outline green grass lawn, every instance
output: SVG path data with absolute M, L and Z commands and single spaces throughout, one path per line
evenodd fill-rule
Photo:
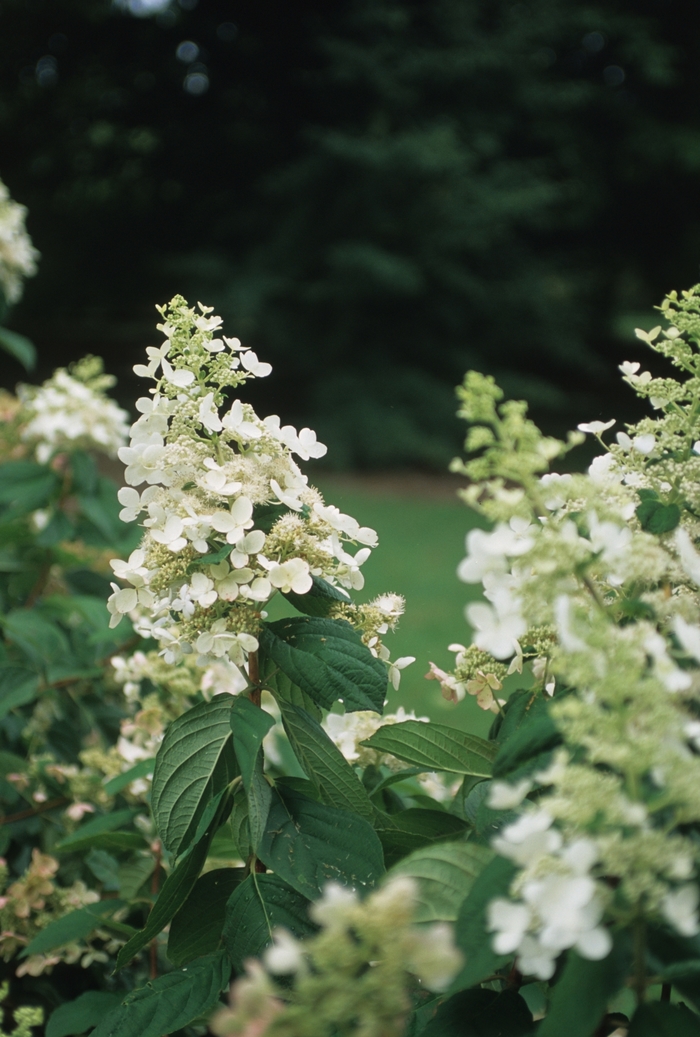
M 453 642 L 469 644 L 472 636 L 464 615 L 465 604 L 480 597 L 480 587 L 464 584 L 456 577 L 456 567 L 465 554 L 465 536 L 469 529 L 485 523 L 481 518 L 443 490 L 432 499 L 426 492 L 410 495 L 393 481 L 383 489 L 374 482 L 365 488 L 359 480 L 337 480 L 330 478 L 316 480 L 327 501 L 379 532 L 379 545 L 363 568 L 366 583 L 357 600 L 365 601 L 384 591 L 398 592 L 406 597 L 406 611 L 395 634 L 386 638 L 392 657 L 414 655 L 417 661 L 403 672 L 399 692 L 390 691 L 388 710 L 393 711 L 400 705 L 421 715 L 483 735 L 487 732 L 493 717 L 479 709 L 471 697 L 457 705 L 444 701 L 437 682 L 423 679 L 431 660 L 441 667 L 450 668 L 454 657 L 446 648 Z M 515 686 L 520 678 L 510 678 L 507 684 Z

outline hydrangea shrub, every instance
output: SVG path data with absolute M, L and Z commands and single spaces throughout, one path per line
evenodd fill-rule
M 700 889 L 698 885 L 700 598 L 700 287 L 663 302 L 664 326 L 637 334 L 681 372 L 681 378 L 654 378 L 633 361 L 621 365 L 624 379 L 651 404 L 652 416 L 615 434 L 613 421 L 583 424 L 564 443 L 540 434 L 520 402 L 505 402 L 492 378 L 471 372 L 459 390 L 468 458 L 453 465 L 466 476 L 465 502 L 488 518 L 490 529 L 469 532 L 458 578 L 483 587 L 483 600 L 466 607 L 473 643 L 453 645 L 454 667 L 427 673 L 457 709 L 480 707 L 494 714 L 488 739 L 411 714 L 384 715 L 386 692 L 412 658 L 391 659 L 389 637 L 405 606 L 395 593 L 357 602 L 375 533 L 322 499 L 301 467 L 326 453 L 312 431 L 258 416 L 242 397 L 248 379 L 270 375 L 270 366 L 222 330 L 219 317 L 178 297 L 161 309 L 163 342 L 136 371 L 151 383 L 133 426 L 105 393 L 110 384 L 93 358 L 3 399 L 0 478 L 0 740 L 0 854 L 0 953 L 18 1028 L 46 1013 L 46 1037 L 158 1037 L 164 1033 L 296 1037 L 492 1037 L 690 1034 L 700 1032 Z M 556 471 L 558 461 L 588 435 L 596 436 L 602 449 L 586 473 Z M 125 465 L 125 486 L 116 491 L 95 458 L 117 454 Z M 503 680 L 515 674 L 521 688 L 507 695 Z

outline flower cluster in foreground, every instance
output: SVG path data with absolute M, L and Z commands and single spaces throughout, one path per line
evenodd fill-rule
M 260 961 L 247 962 L 247 974 L 232 985 L 231 1008 L 223 1010 L 210 1022 L 210 1028 L 220 1037 L 324 1037 L 353 1020 L 355 1032 L 371 1037 L 399 1037 L 404 1031 L 404 1024 L 412 1004 L 406 985 L 410 975 L 428 990 L 445 991 L 461 964 L 461 953 L 454 947 L 450 926 L 440 923 L 422 929 L 412 924 L 419 889 L 413 879 L 403 876 L 392 879 L 362 902 L 354 891 L 329 882 L 322 897 L 310 907 L 311 920 L 321 929 L 317 935 L 300 942 L 286 929 L 275 929 L 272 943 Z M 288 981 L 281 985 L 275 977 L 284 976 Z
M 668 326 L 637 335 L 684 373 L 686 379 L 654 378 L 631 361 L 621 366 L 625 379 L 658 413 L 619 433 L 609 446 L 602 438 L 615 422 L 581 424 L 566 444 L 544 437 L 526 417 L 524 403 L 499 403 L 502 395 L 491 378 L 471 372 L 461 390 L 462 414 L 471 424 L 466 446 L 476 457 L 454 465 L 472 480 L 463 497 L 492 521 L 492 529 L 470 531 L 459 578 L 482 586 L 485 600 L 466 607 L 474 638 L 470 649 L 459 647 L 454 673 L 436 673 L 446 694 L 458 701 L 467 692 L 484 696 L 481 705 L 508 716 L 508 705 L 492 697 L 507 672 L 522 671 L 524 660 L 530 660 L 534 683 L 525 709 L 546 709 L 564 743 L 546 766 L 541 756 L 491 786 L 489 804 L 493 810 L 520 810 L 520 818 L 502 829 L 492 846 L 517 866 L 509 897 L 494 899 L 487 915 L 497 953 L 517 955 L 521 971 L 545 979 L 553 975 L 558 954 L 573 946 L 584 958 L 603 959 L 612 947 L 611 932 L 642 917 L 671 927 L 684 937 L 699 933 L 698 845 L 691 832 L 700 821 L 700 556 L 697 545 L 700 540 L 700 287 L 668 298 L 661 308 Z M 557 474 L 548 465 L 587 434 L 596 436 L 604 449 L 585 474 Z
M 180 296 L 162 309 L 164 344 L 148 350 L 149 364 L 136 366 L 136 373 L 155 382 L 150 396 L 136 401 L 141 415 L 132 427 L 130 444 L 119 451 L 128 485 L 119 492 L 125 522 L 140 518 L 146 531 L 141 545 L 127 561 L 114 561 L 114 573 L 127 587 L 115 585 L 109 604 L 113 626 L 130 613 L 141 633 L 156 638 L 167 662 L 175 663 L 192 654 L 201 668 L 220 662 L 245 669 L 249 653 L 256 651 L 263 607 L 276 594 L 306 595 L 317 577 L 338 588 L 337 614 L 359 628 L 374 654 L 390 662 L 380 636 L 394 626 L 404 606 L 399 596 L 383 596 L 369 606 L 354 606 L 343 589 L 361 589 L 365 581 L 361 569 L 377 542 L 377 533 L 325 502 L 294 461 L 322 457 L 327 451 L 308 427 L 298 431 L 274 415 L 260 419 L 249 404 L 225 396 L 252 378 L 267 376 L 272 369 L 237 339 L 221 336 L 221 320 L 204 307 L 190 309 Z M 396 684 L 403 660 L 398 660 L 391 673 Z

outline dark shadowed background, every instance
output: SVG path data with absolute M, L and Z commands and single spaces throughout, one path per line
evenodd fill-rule
M 274 364 L 274 376 L 256 390 L 259 407 L 317 429 L 333 467 L 443 469 L 460 444 L 452 388 L 469 366 L 495 373 L 508 393 L 529 398 L 537 418 L 553 431 L 593 417 L 637 417 L 630 392 L 619 388 L 615 364 L 645 354 L 631 336 L 635 323 L 654 324 L 651 308 L 667 290 L 700 280 L 700 8 L 695 0 L 529 0 L 297 0 L 123 0 L 0 0 L 0 176 L 29 211 L 29 230 L 42 255 L 40 271 L 7 321 L 39 346 L 39 377 L 87 352 L 99 353 L 119 379 L 118 394 L 128 404 L 138 390 L 130 369 L 146 345 L 156 343 L 154 304 L 178 292 L 214 305 L 228 327 Z M 3 383 L 10 388 L 23 374 L 18 364 L 3 357 Z

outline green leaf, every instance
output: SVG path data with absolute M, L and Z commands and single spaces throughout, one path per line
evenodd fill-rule
M 198 879 L 186 902 L 173 918 L 170 927 L 167 949 L 168 958 L 174 966 L 178 967 L 195 958 L 214 952 L 219 947 L 226 914 L 226 906 L 234 890 L 244 879 L 245 871 L 241 868 L 224 868 L 208 872 Z
M 271 715 L 244 696 L 237 696 L 234 700 L 229 714 L 235 752 L 244 786 L 248 790 L 253 777 L 255 767 L 264 738 L 275 723 Z
M 300 764 L 317 791 L 319 798 L 327 805 L 352 812 L 370 821 L 374 818 L 376 811 L 361 780 L 319 723 L 304 710 L 281 701 L 280 706 L 284 727 L 291 745 Z
M 386 752 L 431 771 L 436 770 L 475 776 L 490 777 L 493 760 L 498 747 L 493 743 L 453 728 L 432 723 L 409 720 L 400 723 L 383 726 L 372 737 L 361 744 L 381 752 Z
M 235 777 L 235 759 L 232 749 L 232 733 L 229 719 L 233 700 L 229 694 L 214 696 L 210 702 L 198 704 L 173 722 L 167 730 L 156 757 L 151 796 L 151 806 L 156 825 L 166 848 L 175 855 L 179 854 L 190 842 L 208 802 Z
M 375 818 L 375 828 L 381 841 L 387 866 L 393 866 L 408 854 L 421 847 L 447 839 L 455 839 L 464 833 L 467 826 L 462 819 L 443 810 L 436 810 L 421 808 L 411 808 L 390 814 L 378 813 Z
M 102 1019 L 89 1037 L 159 1037 L 181 1029 L 209 1011 L 218 1003 L 220 992 L 227 987 L 230 977 L 231 967 L 225 953 L 220 952 L 191 961 L 185 968 L 168 973 L 129 993 L 118 1006 Z
M 535 1032 L 532 1015 L 523 997 L 514 991 L 506 990 L 498 992 L 492 990 L 472 989 L 457 994 L 439 1006 L 434 1016 L 420 1033 L 420 1037 L 526 1037 Z
M 266 711 L 255 705 L 246 696 L 238 696 L 234 700 L 230 716 L 230 722 L 233 735 L 233 744 L 248 802 L 248 819 L 250 839 L 253 850 L 257 852 L 266 824 L 271 802 L 271 788 L 264 775 L 262 745 L 264 738 L 274 724 L 274 719 Z
M 313 576 L 312 588 L 306 593 L 302 595 L 291 592 L 284 594 L 285 598 L 300 612 L 313 617 L 326 617 L 329 613 L 330 609 L 339 602 L 347 603 L 351 601 L 350 595 L 319 577 Z
M 676 1005 L 660 1002 L 650 1002 L 639 1006 L 634 1013 L 628 1032 L 628 1037 L 700 1037 L 700 1019 L 683 1005 Z
M 636 509 L 635 513 L 644 531 L 659 535 L 670 531 L 676 528 L 680 522 L 681 514 L 680 507 L 676 503 L 665 505 L 660 500 L 647 499 L 642 501 Z
M 408 875 L 417 880 L 419 890 L 414 918 L 416 922 L 455 921 L 461 905 L 472 888 L 477 878 L 494 856 L 490 849 L 467 842 L 442 842 L 416 850 L 390 870 L 388 877 L 396 875 Z
M 84 939 L 101 926 L 104 916 L 112 914 L 125 905 L 123 900 L 108 899 L 78 909 L 50 923 L 36 935 L 32 941 L 23 949 L 20 956 L 25 957 L 35 954 L 43 954 L 76 940 Z
M 280 706 L 283 701 L 304 709 L 309 715 L 318 720 L 322 717 L 322 710 L 311 697 L 304 692 L 285 674 L 278 668 L 274 662 L 263 654 L 261 658 L 261 682 L 274 696 Z
M 99 1023 L 106 1013 L 117 1006 L 120 1000 L 120 995 L 116 993 L 90 990 L 84 993 L 75 1000 L 61 1005 L 53 1011 L 48 1020 L 45 1031 L 45 1037 L 72 1037 L 77 1034 L 83 1034 Z
M 294 683 L 327 710 L 337 701 L 343 702 L 347 711 L 366 710 L 383 711 L 387 687 L 387 671 L 385 665 L 371 654 L 356 631 L 345 621 L 308 617 L 297 617 L 263 625 L 260 637 L 260 647 Z
M 486 866 L 475 881 L 470 892 L 461 907 L 455 925 L 455 941 L 465 956 L 465 965 L 450 989 L 457 991 L 481 983 L 511 959 L 513 955 L 498 955 L 492 949 L 493 934 L 486 929 L 486 913 L 489 902 L 497 896 L 507 896 L 516 868 L 510 860 L 496 855 Z
M 346 886 L 363 889 L 371 888 L 384 872 L 382 848 L 376 833 L 368 823 L 355 815 L 320 804 L 288 789 L 276 788 L 273 792 L 267 828 L 261 843 L 259 855 L 266 865 L 303 895 L 312 899 L 320 893 L 327 882 L 334 881 Z
M 4 327 L 0 327 L 0 348 L 10 355 L 15 359 L 24 367 L 27 372 L 31 372 L 34 368 L 36 364 L 36 349 L 32 342 L 24 336 L 16 332 L 10 330 Z
M 651 968 L 667 982 L 671 982 L 680 992 L 698 1008 L 700 1008 L 700 936 L 683 937 L 665 927 L 649 926 L 647 930 L 647 941 Z
M 627 941 L 618 934 L 610 954 L 602 960 L 593 961 L 582 958 L 573 949 L 568 952 L 563 971 L 554 989 L 549 1011 L 538 1031 L 538 1037 L 560 1037 L 565 1034 L 569 1037 L 591 1037 L 607 1010 L 608 1001 L 619 991 L 627 976 L 630 963 Z
M 37 696 L 39 684 L 39 678 L 35 673 L 25 668 L 13 666 L 0 667 L 0 718 L 5 717 L 9 711 L 32 702 Z
M 227 808 L 226 804 L 220 802 L 214 817 L 209 822 L 208 828 L 169 874 L 163 885 L 151 910 L 144 928 L 135 933 L 120 950 L 117 957 L 116 970 L 121 969 L 144 947 L 161 932 L 185 903 L 195 884 L 207 857 L 210 844 L 216 830 L 220 825 L 223 813 Z M 218 798 L 228 798 L 223 791 Z
M 493 777 L 504 777 L 534 759 L 538 754 L 550 751 L 560 744 L 562 739 L 549 713 L 547 703 L 539 696 L 534 699 L 515 730 L 507 737 L 501 740 L 500 748 L 493 764 Z
M 214 565 L 228 558 L 234 548 L 233 545 L 227 543 L 215 550 L 194 559 L 189 565 L 187 569 L 188 573 Z
M 155 869 L 156 861 L 150 852 L 147 856 L 138 856 L 130 858 L 119 865 L 118 872 L 119 889 L 123 899 L 132 900 L 137 897 L 141 888 L 150 877 Z
M 223 940 L 236 973 L 243 971 L 244 962 L 250 957 L 259 957 L 271 942 L 271 931 L 276 927 L 282 927 L 288 930 L 297 938 L 303 938 L 315 932 L 316 928 L 308 916 L 310 901 L 275 874 L 251 874 L 235 889 L 228 902 L 223 932 Z
M 6 506 L 3 516 L 4 520 L 13 519 L 45 506 L 58 489 L 60 482 L 58 475 L 50 468 L 30 461 L 10 461 L 0 466 L 0 505 Z
M 149 776 L 153 774 L 155 762 L 154 757 L 140 761 L 126 771 L 112 778 L 104 783 L 104 791 L 111 796 L 115 795 L 130 784 L 135 780 L 142 777 Z
M 90 844 L 90 838 L 107 833 L 112 832 L 123 824 L 129 823 L 138 812 L 136 809 L 124 809 L 96 817 L 82 825 L 74 832 L 67 836 L 55 846 L 56 851 L 71 852 L 75 849 L 81 849 Z M 144 839 L 140 836 L 142 845 Z
M 70 462 L 73 478 L 73 486 L 78 493 L 91 494 L 97 489 L 99 476 L 97 466 L 92 456 L 83 450 L 76 450 L 71 453 Z

